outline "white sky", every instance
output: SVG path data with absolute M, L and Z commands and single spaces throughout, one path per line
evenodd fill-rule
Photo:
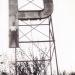
M 75 0 L 54 0 L 54 6 L 53 19 L 54 29 L 55 35 L 56 45 L 58 57 L 59 68 L 61 72 L 62 71 L 65 70 L 69 72 L 70 71 L 75 71 L 75 20 L 74 22 L 75 18 Z M 8 29 L 9 25 L 8 27 L 9 23 L 8 25 L 9 21 L 8 23 L 9 19 L 8 21 L 9 16 L 7 15 L 9 15 L 8 11 L 9 13 L 8 8 L 8 0 L 1 0 L 0 9 L 1 9 L 0 12 L 0 54 L 3 54 L 1 53 L 12 55 L 7 52 L 12 52 L 8 47 Z

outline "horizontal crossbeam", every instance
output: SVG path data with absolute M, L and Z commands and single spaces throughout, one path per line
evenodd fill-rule
M 21 61 L 15 61 L 18 62 L 28 62 L 39 61 L 50 61 L 50 59 L 46 59 L 44 60 L 33 60 Z
M 54 40 L 49 40 L 51 41 L 21 41 L 18 43 L 32 43 L 43 42 L 54 42 Z
M 29 24 L 31 25 L 27 24 L 29 25 L 17 25 L 20 26 L 35 26 L 40 24 L 38 24 Z M 50 25 L 48 24 L 41 24 L 39 25 L 41 26 L 46 25 Z

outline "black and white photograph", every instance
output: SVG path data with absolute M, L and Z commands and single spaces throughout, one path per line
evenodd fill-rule
M 75 20 L 75 1 L 73 0 L 2 0 L 0 6 L 0 45 L 0 75 L 75 75 Z

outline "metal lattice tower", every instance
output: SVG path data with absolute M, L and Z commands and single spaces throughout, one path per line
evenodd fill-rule
M 52 20 L 51 13 L 52 15 L 53 9 L 53 1 L 51 0 L 43 0 L 44 6 L 44 8 L 39 10 L 20 10 L 24 7 L 30 3 L 40 8 L 42 8 L 33 2 L 34 1 L 36 0 L 28 0 L 28 3 L 27 3 L 20 7 L 20 9 L 18 9 L 18 0 L 9 0 L 9 25 L 10 23 L 9 28 L 10 26 L 9 31 L 10 31 L 9 34 L 9 47 L 11 48 L 15 48 L 15 69 L 16 75 L 51 75 L 56 74 L 54 75 L 59 75 L 58 70 L 58 65 L 57 60 L 56 49 L 54 35 Z

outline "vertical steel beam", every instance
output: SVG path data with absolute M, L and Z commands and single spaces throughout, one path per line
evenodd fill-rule
M 58 63 L 56 50 L 55 40 L 53 27 L 52 18 L 53 17 L 50 17 L 52 30 L 53 34 L 53 38 L 54 42 L 53 40 L 54 44 L 55 56 L 56 63 L 57 75 L 59 75 Z
M 9 46 L 10 48 L 14 48 L 19 46 L 18 43 L 18 4 L 17 0 L 9 0 Z

